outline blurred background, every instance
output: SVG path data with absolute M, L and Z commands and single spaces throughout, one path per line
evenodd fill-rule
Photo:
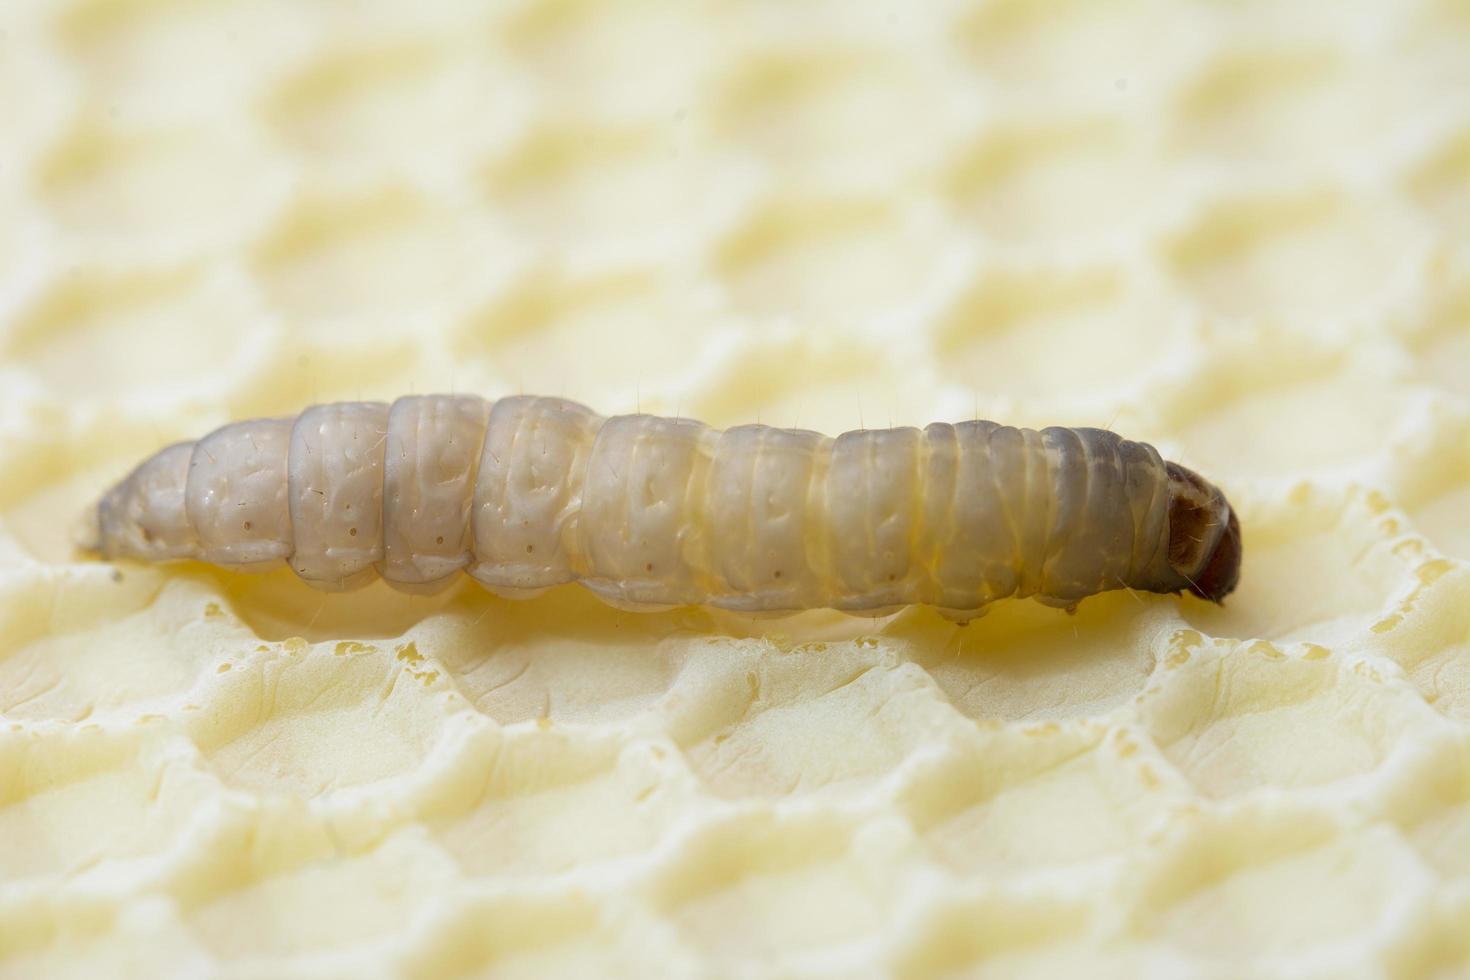
M 26 510 L 30 490 L 87 468 L 83 483 L 46 499 L 71 508 L 141 454 L 234 417 L 293 412 L 313 401 L 445 390 L 565 394 L 607 413 L 638 410 L 829 430 L 987 416 L 1020 424 L 1109 424 L 1231 479 L 1364 474 L 1420 422 L 1433 393 L 1470 395 L 1465 227 L 1470 219 L 1469 12 L 1449 0 L 1396 4 L 976 2 L 923 4 L 612 3 L 554 0 L 502 4 L 93 0 L 62 3 L 8 3 L 0 43 L 0 271 L 0 354 L 6 463 L 0 505 L 33 551 L 60 522 Z
M 156 976 L 444 975 L 538 943 L 557 949 L 523 975 L 606 973 L 614 950 L 630 974 L 929 975 L 951 966 L 1050 976 L 1423 976 L 1464 967 L 1470 850 L 1470 2 L 1275 2 L 1271 0 L 939 0 L 930 3 L 607 0 L 5 0 L 0 11 L 0 976 L 77 969 Z M 469 585 L 429 600 L 375 588 L 328 601 L 291 577 L 74 562 L 67 535 L 81 508 L 148 454 L 236 418 L 296 413 L 311 402 L 445 392 L 561 394 L 607 414 L 641 411 L 828 431 L 987 417 L 1018 425 L 1107 425 L 1199 470 L 1226 489 L 1246 528 L 1242 588 L 1222 610 L 1188 598 L 1098 596 L 1075 616 L 1013 602 L 963 630 L 917 609 L 885 622 L 818 615 L 779 624 L 693 610 L 635 617 L 569 589 L 511 604 Z

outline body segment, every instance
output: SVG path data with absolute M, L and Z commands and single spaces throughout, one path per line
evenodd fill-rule
M 335 590 L 366 583 L 375 576 L 374 567 L 383 559 L 382 494 L 388 415 L 387 404 L 354 402 L 313 406 L 300 415 L 292 431 L 288 462 L 290 513 L 296 544 L 290 563 L 299 576 L 319 588 Z
M 387 423 L 383 487 L 383 559 L 380 571 L 387 580 L 410 591 L 430 591 L 450 580 L 457 571 L 475 562 L 470 522 L 472 500 L 490 406 L 480 398 L 427 395 L 399 398 L 390 409 Z
M 352 588 L 379 574 L 396 587 L 417 591 L 441 588 L 463 569 L 496 593 L 519 598 L 575 580 L 611 603 L 636 609 L 702 603 L 752 613 L 823 607 L 865 612 L 922 602 L 963 619 L 999 598 L 1032 596 L 1061 607 L 1115 587 L 1157 592 L 1191 591 L 1217 601 L 1234 588 L 1240 562 L 1239 526 L 1223 494 L 1196 474 L 1162 459 L 1152 447 L 1097 429 L 1021 429 L 984 421 L 845 433 L 833 439 L 814 432 L 749 425 L 718 432 L 696 421 L 635 414 L 606 419 L 563 399 L 520 396 L 491 403 L 468 396 L 413 396 L 392 403 L 345 403 L 312 407 L 297 419 L 233 422 L 196 442 L 171 446 L 148 460 L 104 497 L 93 516 L 90 547 L 106 558 L 150 560 L 193 558 L 251 570 L 287 560 L 301 578 L 322 589 Z
M 292 420 L 260 419 L 223 426 L 199 441 L 192 452 L 185 485 L 186 513 L 200 543 L 196 557 L 211 563 L 247 570 L 269 568 L 292 554 L 294 539 L 289 503 L 288 459 Z
M 496 400 L 490 412 L 474 494 L 472 524 L 476 562 L 468 572 L 487 588 L 511 598 L 529 597 L 549 587 L 574 581 L 582 569 L 577 541 L 583 487 L 588 459 L 602 419 L 582 405 L 561 399 L 520 396 Z

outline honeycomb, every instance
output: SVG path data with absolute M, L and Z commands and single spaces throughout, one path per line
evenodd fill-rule
M 325 0 L 7 0 L 0 52 L 0 977 L 744 976 L 1433 977 L 1470 974 L 1470 9 L 1463 0 L 1355 4 L 1107 0 L 849 3 Z M 1015 601 L 962 628 L 920 608 L 872 619 L 819 612 L 763 620 L 693 608 L 643 615 L 611 610 L 573 586 L 524 603 L 496 599 L 467 581 L 434 598 L 370 590 L 325 597 L 290 576 L 77 561 L 67 539 L 77 511 L 145 454 L 230 420 L 413 391 L 564 394 L 596 407 L 828 430 L 986 416 L 1017 424 L 1101 425 L 1149 442 L 1220 483 L 1240 511 L 1247 549 L 1240 590 L 1220 609 L 1189 597 L 1099 595 L 1073 615 Z

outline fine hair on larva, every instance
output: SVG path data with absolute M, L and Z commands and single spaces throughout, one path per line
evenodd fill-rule
M 198 560 L 236 569 L 262 570 L 287 562 L 303 580 L 326 591 L 356 588 L 379 576 L 403 591 L 438 591 L 463 570 L 497 595 L 524 599 L 556 585 L 577 581 L 615 607 L 644 610 L 699 603 L 754 614 L 826 607 L 869 615 L 921 603 L 963 622 L 1000 598 L 1028 596 L 1070 610 L 1086 596 L 1113 589 L 1194 594 L 1219 603 L 1237 584 L 1242 550 L 1238 519 L 1218 488 L 1149 446 L 1094 428 L 1017 428 L 984 421 L 846 432 L 834 438 L 810 431 L 750 424 L 718 431 L 692 419 L 639 414 L 605 417 L 561 398 L 415 395 L 393 401 L 313 405 L 296 417 L 233 422 L 193 442 L 173 444 L 144 461 L 88 511 L 77 544 L 102 558 L 145 561 Z

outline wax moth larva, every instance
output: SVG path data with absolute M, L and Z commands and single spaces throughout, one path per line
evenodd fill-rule
M 193 559 L 253 570 L 287 561 L 300 577 L 321 589 L 349 589 L 380 575 L 399 589 L 437 590 L 462 569 L 499 595 L 525 598 L 557 584 L 578 581 L 612 604 L 641 609 L 700 603 L 749 613 L 824 607 L 867 613 L 921 602 L 964 620 L 1000 598 L 1029 596 L 1066 608 L 1097 592 L 1121 588 L 1163 593 L 1187 591 L 1218 602 L 1236 586 L 1241 555 L 1240 529 L 1232 509 L 1217 487 L 1148 446 L 1099 429 L 1021 429 L 984 421 L 850 432 L 835 437 L 752 424 L 716 431 L 696 421 L 639 414 L 604 418 L 569 400 L 523 396 L 490 402 L 467 396 L 410 396 L 387 403 L 340 403 L 311 407 L 296 418 L 236 422 L 192 443 L 170 446 L 142 463 L 88 514 L 82 545 L 105 558 L 151 561 Z

